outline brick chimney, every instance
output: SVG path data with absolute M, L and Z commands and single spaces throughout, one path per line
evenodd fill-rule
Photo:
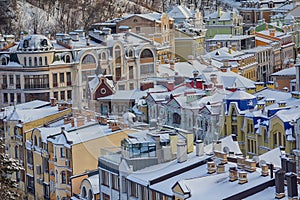
M 240 169 L 244 169 L 245 163 L 245 158 L 243 157 L 237 157 L 237 168 Z
M 294 173 L 291 172 L 286 174 L 287 183 L 288 195 L 288 199 L 291 200 L 298 200 L 298 192 L 297 179 L 297 175 Z
M 232 182 L 237 180 L 238 178 L 238 172 L 236 167 L 230 167 L 229 172 L 229 181 L 231 181 Z
M 80 127 L 84 125 L 84 117 L 82 116 L 78 116 L 77 119 L 77 127 Z
M 217 170 L 217 168 L 215 162 L 211 161 L 209 162 L 207 162 L 207 172 L 208 174 L 212 174 L 216 172 Z
M 52 107 L 57 105 L 56 97 L 55 99 L 54 97 L 50 99 L 50 102 Z

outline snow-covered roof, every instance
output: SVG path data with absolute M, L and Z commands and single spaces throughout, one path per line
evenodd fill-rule
M 253 99 L 257 97 L 244 91 L 236 91 L 230 94 L 225 98 L 228 100 L 240 100 L 249 99 Z
M 193 17 L 193 15 L 191 11 L 186 7 L 183 5 L 174 5 L 171 9 L 171 10 L 167 12 L 168 16 L 169 16 L 175 19 L 175 20 L 178 19 L 188 19 L 192 17 Z
M 259 156 L 258 155 L 259 161 L 263 160 L 266 161 L 267 164 L 271 164 L 271 163 L 275 166 L 273 167 L 280 168 L 281 166 L 281 157 L 282 153 L 279 147 L 274 149 L 273 149 Z
M 176 159 L 169 162 L 159 164 L 148 167 L 134 172 L 128 176 L 127 177 L 128 180 L 138 183 L 144 186 L 145 186 L 149 185 L 150 181 L 154 180 L 163 176 L 180 170 L 186 168 L 186 167 L 200 162 L 210 157 L 205 155 L 200 157 L 196 156 L 194 152 L 189 154 L 188 153 L 188 158 L 186 162 L 179 163 Z
M 294 120 L 295 122 L 299 117 L 300 119 L 300 108 L 292 108 L 288 110 L 281 110 L 276 113 L 276 117 L 277 116 L 284 122 L 290 122 Z
M 209 39 L 206 40 L 209 41 L 224 41 L 228 40 L 232 41 L 241 40 L 255 37 L 252 35 L 239 35 L 223 34 L 216 34 L 213 38 Z
M 61 132 L 61 127 L 41 127 L 37 129 L 40 131 L 40 132 L 42 140 L 42 142 L 47 143 L 47 138 L 48 136 L 57 134 Z
M 49 39 L 43 35 L 31 35 L 24 37 L 20 42 L 17 49 L 19 51 L 46 51 L 53 50 L 53 46 Z
M 95 174 L 95 175 L 88 177 L 87 179 L 90 183 L 91 184 L 94 195 L 97 194 L 99 194 L 99 174 Z
M 221 146 L 222 151 L 225 148 L 223 147 L 228 147 L 230 152 L 234 152 L 234 154 L 239 155 L 243 154 L 242 153 L 240 149 L 239 145 L 237 141 L 233 141 L 232 136 L 231 135 L 227 136 L 219 140 L 220 141 L 221 141 L 222 148 Z M 209 144 L 204 147 L 204 152 L 209 154 L 212 153 L 213 153 L 213 144 Z
M 101 101 L 106 100 L 120 101 L 129 100 L 134 100 L 139 99 L 145 96 L 147 96 L 147 90 L 143 91 L 142 91 L 138 89 L 134 90 L 117 90 L 114 94 L 104 97 L 99 98 L 97 99 Z
M 197 200 L 201 197 L 205 197 L 205 199 L 225 199 L 239 193 L 244 192 L 254 187 L 267 182 L 271 179 L 267 176 L 265 177 L 261 176 L 261 172 L 259 168 L 256 171 L 251 173 L 247 173 L 248 183 L 244 184 L 238 184 L 238 181 L 230 182 L 229 179 L 229 172 L 219 174 L 215 174 L 211 176 L 206 176 L 198 178 L 182 180 L 179 181 L 180 187 L 187 189 L 190 193 L 190 197 L 186 199 L 193 200 Z
M 270 75 L 273 76 L 296 76 L 296 69 L 295 67 L 291 67 L 289 68 L 283 69 L 279 71 L 272 74 Z

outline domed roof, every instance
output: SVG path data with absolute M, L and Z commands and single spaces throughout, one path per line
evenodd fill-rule
M 20 41 L 20 42 L 17 49 L 19 51 L 48 51 L 54 49 L 54 48 L 49 39 L 43 35 L 32 35 L 24 37 L 24 39 Z

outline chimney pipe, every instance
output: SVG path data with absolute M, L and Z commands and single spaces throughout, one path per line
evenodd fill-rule
M 276 193 L 275 197 L 278 199 L 285 197 L 284 184 L 284 178 L 285 172 L 281 169 L 275 172 L 275 181 Z
M 211 161 L 212 162 L 207 162 L 207 171 L 208 169 L 207 173 L 209 174 L 212 174 L 216 172 L 217 168 L 215 162 Z
M 291 200 L 298 200 L 298 194 L 297 179 L 297 175 L 294 173 L 290 172 L 286 174 L 287 183 L 288 195 L 288 199 Z
M 237 183 L 242 184 L 249 182 L 248 181 L 247 176 L 247 172 L 243 171 L 241 171 L 238 173 L 239 177 L 239 182 Z
M 230 167 L 229 172 L 229 180 L 232 182 L 237 180 L 238 178 L 238 172 L 236 167 Z
M 274 176 L 273 172 L 274 174 L 274 165 L 272 164 L 270 164 L 269 168 L 270 166 L 270 178 L 273 179 L 273 174 Z
M 287 159 L 287 172 L 297 173 L 296 172 L 296 162 L 293 160 L 289 159 L 288 161 Z
M 203 156 L 204 154 L 204 142 L 203 144 L 202 140 L 196 140 L 196 156 Z
M 180 163 L 185 162 L 187 159 L 187 145 L 185 141 L 178 141 L 177 146 L 177 161 Z
M 268 166 L 269 165 L 263 164 L 261 167 L 262 172 L 261 170 L 261 176 L 268 176 L 269 175 L 269 171 Z

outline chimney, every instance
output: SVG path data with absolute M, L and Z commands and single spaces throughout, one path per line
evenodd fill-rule
M 275 29 L 270 29 L 269 32 L 270 32 L 270 36 L 275 37 Z
M 210 77 L 211 82 L 215 85 L 218 83 L 217 80 L 217 75 L 215 74 L 211 74 Z
M 184 133 L 182 130 L 181 134 L 185 137 L 187 145 L 187 153 L 189 153 L 193 152 L 194 148 L 194 135 L 193 133 L 188 131 L 184 131 Z
M 265 27 L 266 30 L 269 30 L 268 24 L 266 24 Z
M 173 70 L 175 70 L 175 61 L 174 60 L 170 60 L 169 65 L 170 65 L 170 69 Z
M 232 49 L 233 51 L 237 51 L 237 44 L 233 43 L 232 45 Z
M 90 37 L 88 36 L 86 36 L 86 45 L 89 46 L 90 46 Z
M 169 134 L 170 143 L 172 154 L 175 155 L 177 151 L 178 136 L 176 132 L 173 132 Z
M 196 140 L 196 156 L 203 156 L 204 154 L 204 142 L 203 144 L 202 140 Z
M 266 87 L 269 89 L 275 89 L 275 86 L 274 81 L 269 81 L 267 82 L 266 83 Z
M 284 178 L 285 172 L 281 169 L 279 169 L 279 170 L 275 172 L 275 183 L 276 191 L 275 196 L 277 199 L 281 199 L 281 198 L 285 197 L 284 184 Z
M 282 156 L 281 159 L 281 168 L 284 172 L 284 173 L 288 172 L 287 169 L 287 164 L 288 162 L 286 157 Z
M 232 52 L 232 46 L 230 44 L 228 47 L 228 53 L 231 54 Z
M 271 98 L 267 98 L 265 101 L 267 107 L 268 106 L 272 104 L 275 103 L 275 99 Z
M 245 165 L 245 158 L 243 157 L 237 157 L 237 168 L 240 169 L 244 169 Z
M 216 151 L 220 151 L 221 153 L 222 149 L 222 142 L 218 140 L 218 142 L 217 140 L 214 144 L 213 142 L 214 147 L 213 145 L 214 149 L 212 150 Z
M 250 87 L 248 87 L 246 88 L 246 92 L 250 94 L 254 94 L 255 92 L 256 87 L 254 86 Z
M 244 167 L 246 171 L 251 172 L 255 172 L 256 170 L 256 162 L 254 160 L 246 159 L 245 162 L 245 167 Z
M 258 104 L 257 102 L 257 107 L 259 110 L 263 110 L 265 106 L 265 103 L 263 102 L 259 102 Z
M 247 172 L 243 171 L 242 171 L 238 173 L 239 177 L 239 182 L 237 183 L 242 184 L 249 182 L 248 181 L 247 176 Z
M 295 98 L 300 99 L 300 92 L 296 91 L 292 91 L 294 92 L 291 92 L 293 98 Z
M 24 36 L 24 32 L 20 32 L 20 40 L 23 40 Z
M 227 154 L 223 152 L 219 151 L 216 151 L 215 149 L 214 154 L 215 156 L 220 159 L 222 164 L 226 164 L 227 162 Z
M 87 116 L 86 114 L 87 122 L 89 122 L 91 121 L 91 115 L 89 113 Z
M 288 195 L 288 199 L 291 200 L 298 200 L 298 192 L 297 179 L 297 175 L 294 173 L 290 172 L 286 174 L 287 183 Z
M 261 90 L 264 89 L 264 82 L 255 82 L 256 93 L 257 92 Z
M 288 160 L 287 161 L 287 172 L 289 172 L 296 173 L 296 162 L 294 160 L 290 159 Z
M 278 102 L 278 107 L 286 107 L 286 101 L 282 101 L 284 100 Z
M 49 31 L 47 31 L 46 30 L 45 35 L 48 39 L 51 39 L 51 35 Z M 21 33 L 23 33 L 22 31 Z
M 261 176 L 268 176 L 269 174 L 269 172 L 268 165 L 264 164 L 260 166 L 262 167 L 261 168 L 262 172 L 261 170 Z
M 143 91 L 149 89 L 150 88 L 154 88 L 154 82 L 152 81 L 143 81 L 145 82 L 141 82 L 140 89 L 141 90 Z
M 50 99 L 50 101 L 52 108 L 54 105 L 55 107 L 57 103 L 56 98 L 54 98 L 54 97 Z
M 84 117 L 82 116 L 78 116 L 77 119 L 77 127 L 80 127 L 84 125 Z
M 177 146 L 177 161 L 180 163 L 187 161 L 187 146 L 185 141 L 178 141 Z
M 75 126 L 75 122 L 74 117 L 70 117 L 71 126 L 74 127 Z
M 289 92 L 289 88 L 287 87 L 283 87 L 282 91 L 283 89 L 283 92 Z
M 225 165 L 221 163 L 222 164 L 218 164 L 217 167 L 217 172 L 218 174 L 223 173 L 225 173 Z
M 64 124 L 67 124 L 71 122 L 70 117 L 64 117 Z
M 212 174 L 216 172 L 217 168 L 215 162 L 211 161 L 212 162 L 207 162 L 207 171 L 208 169 L 207 173 L 209 174 Z
M 221 47 L 221 43 L 219 41 L 217 44 L 217 49 L 220 49 Z
M 236 167 L 230 167 L 229 172 L 229 181 L 231 181 L 232 182 L 237 180 L 238 178 L 238 172 Z

